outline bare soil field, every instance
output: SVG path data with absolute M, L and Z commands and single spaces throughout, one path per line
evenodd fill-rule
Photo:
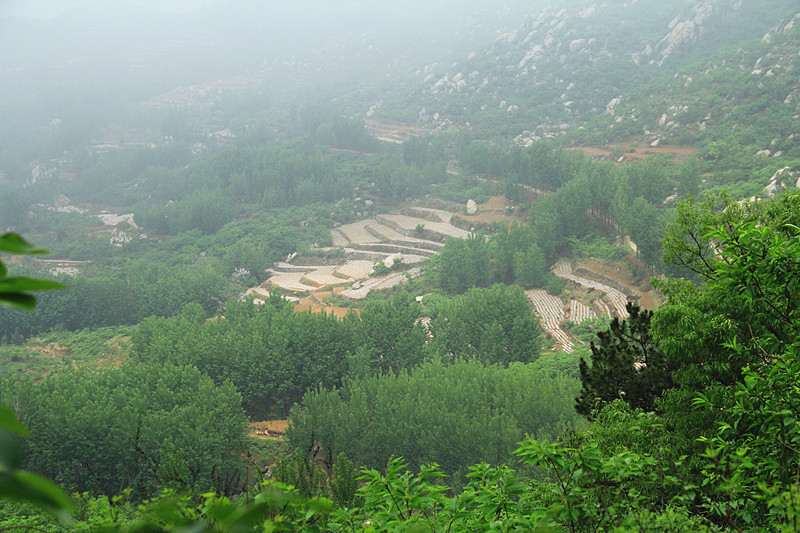
M 249 436 L 252 437 L 262 439 L 281 439 L 285 433 L 288 426 L 288 420 L 270 420 L 266 421 L 250 422 L 249 427 Z
M 580 151 L 593 158 L 604 161 L 612 161 L 618 165 L 623 164 L 627 161 L 636 160 L 641 160 L 660 155 L 672 156 L 677 160 L 683 160 L 687 159 L 696 153 L 700 149 L 696 147 L 678 146 L 670 146 L 668 145 L 655 147 L 647 146 L 627 146 L 608 146 L 600 147 L 584 146 L 570 147 L 566 150 Z M 622 162 L 618 159 L 622 157 Z
M 459 218 L 471 222 L 479 223 L 508 222 L 516 221 L 520 223 L 525 223 L 525 218 L 516 214 L 510 208 L 514 206 L 503 196 L 492 196 L 487 202 L 478 205 L 478 211 L 475 215 L 469 216 L 465 214 L 458 214 Z
M 332 314 L 337 318 L 341 319 L 349 313 L 354 312 L 357 314 L 361 311 L 358 309 L 343 307 L 318 304 L 300 303 L 295 305 L 294 310 L 296 313 L 301 312 L 307 312 L 309 311 L 314 314 L 321 313 Z

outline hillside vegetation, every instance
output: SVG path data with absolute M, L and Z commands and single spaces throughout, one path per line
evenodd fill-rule
M 172 10 L 86 6 L 45 19 L 0 16 L 0 32 L 19 47 L 19 56 L 1 52 L 0 115 L 0 373 L 0 528 L 47 531 L 795 531 L 798 509 L 798 287 L 800 256 L 800 9 L 790 0 L 755 2 L 716 0 L 507 2 L 502 8 L 476 1 L 423 4 L 206 5 Z

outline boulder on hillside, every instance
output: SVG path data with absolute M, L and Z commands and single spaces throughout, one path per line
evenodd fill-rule
M 383 262 L 384 266 L 387 268 L 392 268 L 396 262 L 402 262 L 403 258 L 402 253 L 396 253 L 386 257 Z
M 471 216 L 476 214 L 478 211 L 478 207 L 475 201 L 471 199 L 469 199 L 466 205 L 466 209 L 467 215 Z

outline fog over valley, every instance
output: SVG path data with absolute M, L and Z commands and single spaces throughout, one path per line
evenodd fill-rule
M 372 1 L 6 0 L 0 4 L 0 445 L 0 528 L 45 531 L 488 531 L 794 531 L 798 492 L 800 280 L 800 9 L 795 0 L 690 0 Z

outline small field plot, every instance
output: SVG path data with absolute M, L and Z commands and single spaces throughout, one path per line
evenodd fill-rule
M 338 267 L 337 274 L 354 279 L 361 279 L 368 278 L 374 267 L 374 262 L 367 260 L 352 260 Z
M 387 214 L 385 215 L 379 215 L 378 219 L 382 222 L 400 229 L 402 231 L 409 232 L 415 230 L 418 226 L 422 226 L 425 230 L 440 234 L 444 237 L 452 237 L 462 239 L 469 237 L 472 233 L 444 222 L 433 222 L 420 218 L 397 214 Z
M 587 319 L 596 318 L 596 314 L 592 308 L 576 300 L 570 300 L 570 307 L 569 320 L 575 323 L 579 323 Z
M 553 269 L 553 273 L 558 277 L 571 281 L 588 288 L 598 290 L 604 292 L 606 297 L 619 317 L 625 318 L 629 315 L 626 308 L 627 298 L 621 291 L 602 283 L 586 278 L 578 276 L 572 273 L 572 266 L 569 261 L 563 260 L 557 263 Z
M 335 274 L 338 267 L 334 266 L 328 266 L 324 267 L 319 267 L 315 270 L 307 273 L 300 280 L 301 282 L 322 287 L 323 286 L 329 286 L 338 285 L 350 282 L 350 279 L 337 276 Z
M 555 338 L 563 351 L 569 353 L 573 352 L 574 348 L 574 344 L 565 331 L 561 329 L 560 325 L 564 318 L 563 304 L 559 298 L 551 295 L 544 290 L 538 289 L 525 291 L 541 321 L 543 329 Z
M 349 241 L 355 244 L 373 243 L 382 242 L 381 238 L 377 237 L 367 230 L 366 226 L 370 224 L 370 220 L 365 220 L 341 226 L 338 229 Z
M 421 207 L 411 207 L 415 211 L 433 214 L 438 217 L 441 221 L 449 224 L 451 221 L 454 213 L 448 211 L 437 209 Z
M 316 290 L 318 287 L 303 283 L 301 280 L 306 274 L 305 272 L 294 272 L 290 273 L 283 273 L 273 276 L 267 280 L 267 283 L 292 292 L 299 291 L 303 292 Z
M 334 247 L 345 247 L 349 245 L 350 241 L 345 236 L 342 232 L 337 229 L 331 230 L 332 239 L 332 243 Z
M 356 289 L 347 289 L 340 292 L 339 295 L 345 297 L 356 300 L 363 299 L 373 290 L 380 290 L 390 288 L 408 281 L 407 273 L 412 278 L 422 274 L 418 268 L 413 268 L 406 272 L 398 272 L 379 277 L 369 279 L 362 284 L 360 288 Z

